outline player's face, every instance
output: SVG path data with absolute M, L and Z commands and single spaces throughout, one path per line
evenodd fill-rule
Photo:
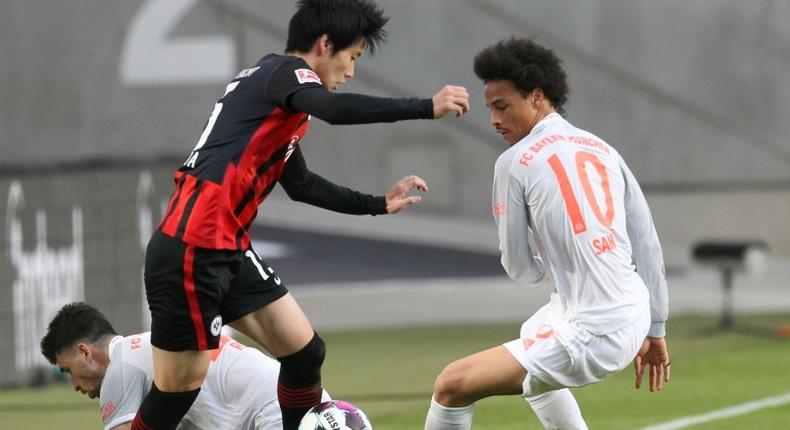
M 530 97 L 524 97 L 510 81 L 505 80 L 489 81 L 485 86 L 485 95 L 486 105 L 490 110 L 490 123 L 505 141 L 511 146 L 527 136 L 537 122 L 538 114 L 537 108 Z
M 70 375 L 71 383 L 75 391 L 78 391 L 92 399 L 99 397 L 102 382 L 104 377 L 105 371 L 97 361 L 92 359 L 89 346 L 85 344 L 79 344 L 72 350 L 65 351 L 61 354 L 56 355 L 56 361 L 61 371 Z
M 332 91 L 336 90 L 339 85 L 344 83 L 349 79 L 353 78 L 355 71 L 355 65 L 358 58 L 362 55 L 364 48 L 364 40 L 360 40 L 344 49 L 337 51 L 331 48 L 315 70 L 321 79 L 325 88 Z

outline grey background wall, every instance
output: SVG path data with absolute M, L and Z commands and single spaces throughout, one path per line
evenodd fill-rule
M 402 174 L 418 173 L 432 185 L 423 205 L 410 213 L 428 237 L 438 224 L 457 224 L 487 232 L 492 165 L 505 146 L 488 127 L 481 85 L 472 73 L 472 58 L 481 48 L 510 35 L 531 36 L 557 50 L 570 76 L 571 94 L 566 116 L 574 123 L 595 132 L 619 149 L 645 188 L 665 247 L 682 253 L 701 238 L 753 238 L 766 240 L 776 254 L 790 254 L 790 138 L 790 3 L 782 0 L 737 1 L 733 0 L 669 1 L 380 0 L 390 17 L 389 40 L 378 55 L 360 61 L 356 79 L 340 90 L 391 96 L 430 96 L 446 83 L 465 85 L 471 92 L 473 112 L 462 119 L 332 128 L 316 119 L 302 145 L 311 169 L 335 181 L 371 192 L 383 192 Z M 44 324 L 65 298 L 95 301 L 124 316 L 119 323 L 123 329 L 139 330 L 144 316 L 137 286 L 142 265 L 141 237 L 157 219 L 162 199 L 170 192 L 169 175 L 191 150 L 215 101 L 234 74 L 268 52 L 281 52 L 294 2 L 250 0 L 67 0 L 56 2 L 11 0 L 0 3 L 0 205 L 5 218 L 0 263 L 1 328 L 0 382 L 41 361 L 34 353 L 12 356 L 8 351 L 35 344 Z M 20 321 L 23 312 L 38 315 Z
M 445 83 L 465 84 L 472 94 L 473 112 L 462 120 L 331 128 L 316 120 L 303 146 L 312 168 L 340 182 L 381 190 L 406 171 L 424 175 L 434 187 L 422 210 L 454 217 L 477 219 L 487 217 L 490 169 L 503 144 L 489 131 L 481 86 L 470 69 L 473 55 L 488 44 L 510 35 L 529 35 L 555 48 L 565 61 L 572 89 L 567 116 L 579 126 L 589 128 L 619 148 L 650 194 L 694 193 L 691 215 L 699 213 L 732 190 L 768 192 L 770 200 L 785 200 L 790 178 L 790 122 L 790 27 L 790 4 L 779 0 L 744 3 L 730 0 L 638 2 L 608 0 L 539 2 L 477 0 L 381 1 L 391 18 L 389 41 L 379 55 L 361 61 L 357 78 L 343 90 L 394 96 L 430 96 Z M 54 163 L 109 159 L 128 164 L 165 158 L 180 160 L 189 152 L 226 80 L 267 52 L 281 52 L 293 2 L 240 0 L 156 0 L 113 2 L 71 0 L 60 2 L 3 2 L 0 18 L 0 47 L 6 59 L 0 63 L 1 91 L 0 165 L 37 167 Z M 786 234 L 768 234 L 781 250 L 790 251 Z M 751 217 L 773 217 L 756 207 Z

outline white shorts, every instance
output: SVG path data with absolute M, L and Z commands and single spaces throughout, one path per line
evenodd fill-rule
M 634 358 L 647 335 L 650 325 L 650 314 L 648 309 L 633 323 L 615 332 L 604 335 L 594 335 L 585 329 L 562 319 L 559 301 L 553 296 L 552 301 L 538 310 L 533 316 L 522 324 L 520 338 L 503 344 L 526 370 L 527 375 L 523 383 L 523 396 L 528 397 L 563 388 L 578 387 L 600 381 L 628 366 Z

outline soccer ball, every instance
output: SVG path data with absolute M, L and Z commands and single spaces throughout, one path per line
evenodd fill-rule
M 372 425 L 364 413 L 358 408 L 352 404 L 341 400 L 334 400 L 319 404 L 310 409 L 302 419 L 297 430 L 372 430 Z

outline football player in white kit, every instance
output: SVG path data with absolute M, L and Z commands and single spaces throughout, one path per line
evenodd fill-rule
M 150 389 L 153 381 L 153 368 L 150 332 L 124 337 L 117 334 L 108 320 L 96 309 L 84 303 L 71 303 L 63 307 L 50 323 L 47 335 L 42 339 L 41 346 L 43 355 L 64 372 L 70 374 L 75 391 L 79 391 L 91 398 L 99 398 L 101 418 L 105 430 L 124 430 L 129 429 L 143 399 Z M 249 348 L 229 337 L 222 335 L 219 347 L 212 352 L 208 373 L 197 399 L 177 429 L 184 430 L 282 430 L 282 420 L 276 390 L 280 364 L 254 348 Z M 322 401 L 330 400 L 328 394 L 324 391 Z
M 640 387 L 644 369 L 648 368 L 650 391 L 661 390 L 662 382 L 670 380 L 669 357 L 664 339 L 669 307 L 661 248 L 646 201 L 635 178 L 617 151 L 597 136 L 573 126 L 561 115 L 568 91 L 565 72 L 554 52 L 528 39 L 511 38 L 486 48 L 474 58 L 475 73 L 485 84 L 485 98 L 492 126 L 510 146 L 495 162 L 492 211 L 498 228 L 502 265 L 510 277 L 525 286 L 538 286 L 545 278 L 553 279 L 554 291 L 549 302 L 523 323 L 518 339 L 459 360 L 446 367 L 437 378 L 425 430 L 471 429 L 474 401 L 494 395 L 521 395 L 528 401 L 544 426 L 551 429 L 587 429 L 579 407 L 568 388 L 594 383 L 622 370 L 633 360 L 636 373 L 636 389 Z

